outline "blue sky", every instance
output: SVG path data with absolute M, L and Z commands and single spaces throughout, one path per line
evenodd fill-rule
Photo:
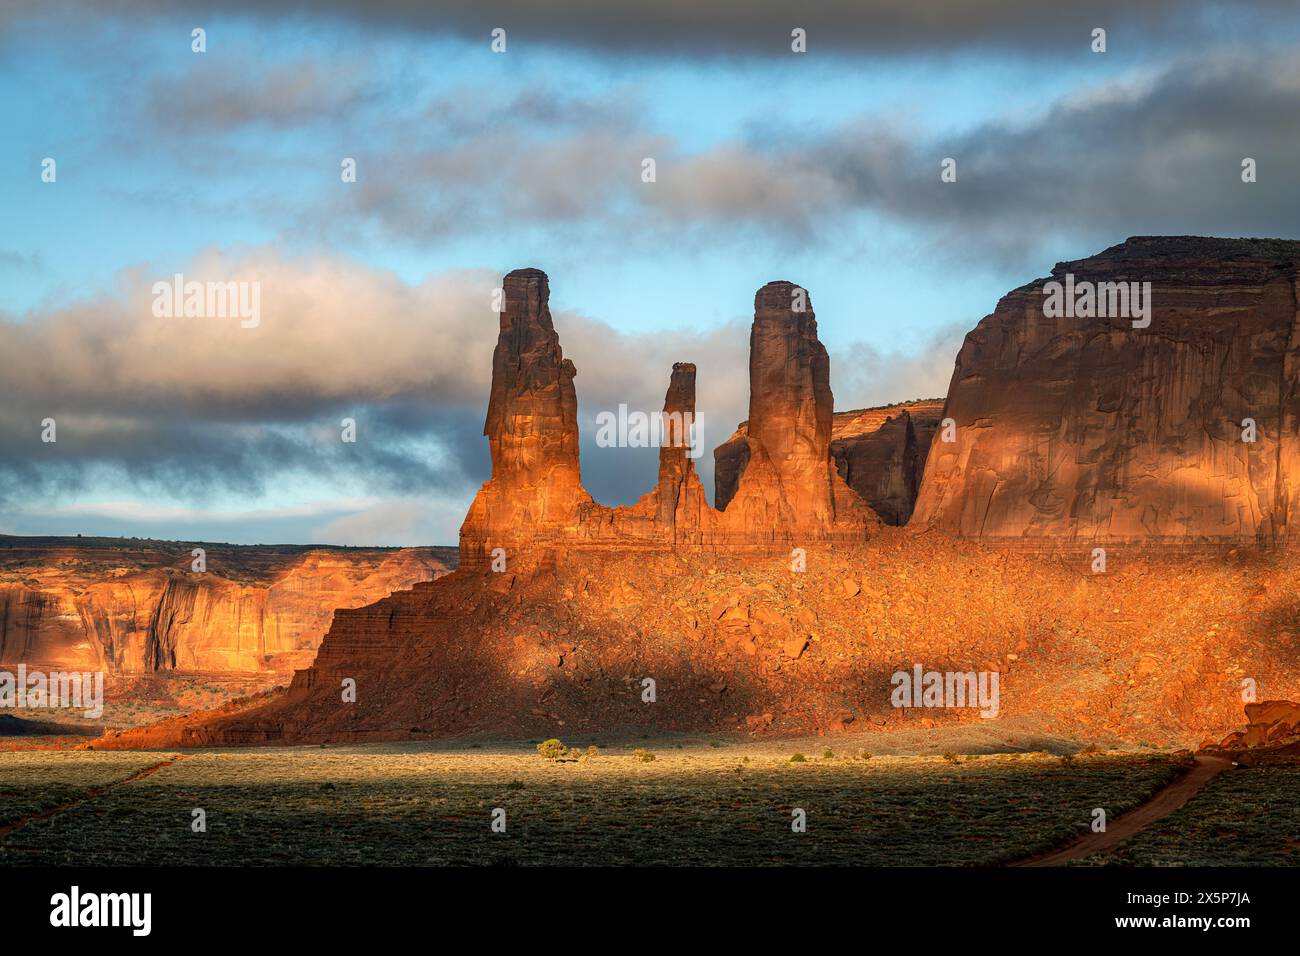
M 1300 155 L 1293 53 L 1300 20 L 1277 3 L 1157 5 L 1137 20 L 1120 4 L 1100 4 L 1109 49 L 1093 54 L 1086 17 L 1039 24 L 1016 2 L 987 4 L 987 22 L 871 21 L 873 2 L 809 28 L 809 53 L 782 52 L 791 18 L 762 3 L 735 37 L 666 3 L 644 24 L 594 26 L 562 2 L 545 31 L 510 3 L 486 4 L 483 23 L 425 17 L 398 3 L 336 4 L 329 14 L 207 16 L 201 6 L 128 4 L 121 17 L 56 3 L 0 20 L 0 273 L 5 419 L 0 425 L 0 531 L 370 544 L 449 543 L 487 464 L 481 425 L 495 319 L 484 303 L 502 273 L 526 265 L 547 270 L 561 343 L 577 364 L 584 419 L 619 402 L 656 408 L 673 359 L 699 361 L 706 442 L 721 443 L 745 412 L 744 338 L 755 288 L 785 278 L 810 289 L 840 409 L 943 394 L 960 338 L 1006 291 L 1136 233 L 1290 235 L 1298 192 L 1283 174 Z M 147 288 L 177 272 L 217 279 L 261 277 L 268 326 L 238 340 L 224 330 L 148 323 Z M 587 447 L 583 472 L 594 495 L 610 504 L 632 501 L 652 483 L 654 458 Z M 345 413 L 364 421 L 361 448 L 340 450 L 328 433 Z M 1235 157 L 1260 154 L 1260 188 L 1241 194 Z M 57 451 L 38 444 L 44 409 L 62 421 Z M 507 53 L 492 53 L 486 23 L 507 28 Z M 939 160 L 957 157 L 958 183 L 939 183 Z M 358 182 L 340 181 L 341 158 L 357 159 Z M 657 182 L 640 182 L 642 157 L 656 158 Z M 190 51 L 192 27 L 207 30 L 207 53 Z M 57 159 L 57 183 L 41 182 L 40 162 Z

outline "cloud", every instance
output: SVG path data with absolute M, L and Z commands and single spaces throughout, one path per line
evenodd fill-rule
M 299 263 L 265 249 L 238 255 L 208 252 L 186 266 L 187 280 L 257 282 L 262 292 L 262 319 L 258 328 L 241 328 L 237 318 L 156 318 L 152 313 L 152 284 L 167 277 L 139 267 L 122 272 L 117 289 L 25 320 L 0 320 L 0 502 L 83 493 L 104 484 L 129 484 L 137 493 L 190 501 L 221 493 L 254 496 L 277 492 L 291 476 L 402 493 L 430 487 L 473 488 L 482 470 L 481 416 L 487 393 L 486 372 L 497 329 L 490 298 L 500 279 L 488 271 L 444 273 L 412 287 L 389 273 L 331 258 Z M 353 445 L 340 441 L 343 417 L 356 419 L 359 439 Z M 41 442 L 42 420 L 56 421 L 57 442 Z
M 368 85 L 361 65 L 343 60 L 326 64 L 307 58 L 280 64 L 267 64 L 235 54 L 216 67 L 201 57 L 180 73 L 157 77 L 147 85 L 145 108 L 152 122 L 161 130 L 232 129 L 256 125 L 280 128 L 325 120 L 352 113 L 377 95 Z
M 376 501 L 313 528 L 337 543 L 360 543 L 368 532 L 410 544 L 396 528 L 448 527 L 447 513 L 466 507 L 477 485 L 488 477 L 487 446 L 481 433 L 498 322 L 490 304 L 500 277 L 486 269 L 446 272 L 409 285 L 388 272 L 337 258 L 298 260 L 264 247 L 235 253 L 210 250 L 185 266 L 186 279 L 260 282 L 264 315 L 258 328 L 243 329 L 234 318 L 155 318 L 150 285 L 161 278 L 143 267 L 124 270 L 115 289 L 22 320 L 0 318 L 0 505 L 126 520 L 132 501 L 142 517 L 172 515 L 192 526 L 238 510 L 211 502 L 265 500 L 278 521 L 292 508 L 359 496 Z M 624 405 L 649 412 L 661 409 L 673 362 L 697 363 L 697 404 L 705 453 L 696 463 L 708 488 L 712 483 L 712 452 L 748 414 L 748 320 L 739 319 L 704 330 L 670 329 L 632 336 L 580 311 L 556 311 L 554 318 L 566 355 L 576 363 L 584 480 L 597 499 L 612 504 L 632 502 L 655 483 L 657 453 L 595 447 L 595 414 Z M 929 393 L 931 360 L 853 347 L 832 362 L 842 409 L 848 395 L 875 404 Z M 339 440 L 344 417 L 357 421 L 357 443 Z M 44 419 L 55 419 L 57 442 L 40 441 Z M 949 353 L 937 361 L 950 367 L 956 348 L 936 340 Z
M 1300 69 L 1294 65 L 1297 47 L 1270 54 L 1218 51 L 1072 92 L 1033 116 L 988 120 L 956 136 L 902 126 L 893 118 L 864 115 L 821 130 L 759 130 L 694 150 L 668 135 L 636 129 L 600 113 L 583 127 L 488 126 L 448 142 L 417 140 L 376 148 L 362 182 L 299 214 L 304 232 L 353 223 L 357 231 L 375 230 L 386 240 L 434 243 L 508 224 L 513 237 L 617 247 L 624 254 L 653 255 L 668 242 L 676 249 L 735 245 L 758 239 L 785 253 L 874 231 L 884 222 L 910 229 L 923 253 L 941 264 L 962 261 L 1014 272 L 1038 266 L 1046 249 L 1088 251 L 1140 234 L 1291 236 L 1300 213 L 1300 184 L 1284 171 L 1300 166 L 1300 139 L 1283 119 L 1300 108 Z M 1258 183 L 1241 183 L 1241 161 L 1249 156 L 1260 165 Z M 656 160 L 656 182 L 642 182 L 640 165 L 646 156 Z M 941 161 L 955 159 L 957 182 L 941 182 Z
M 506 28 L 510 50 L 542 45 L 609 55 L 637 54 L 666 57 L 789 56 L 792 28 L 806 29 L 810 52 L 892 54 L 972 50 L 1009 51 L 1046 58 L 1067 51 L 1085 50 L 1092 28 L 1102 25 L 1125 46 L 1151 46 L 1186 38 L 1217 38 L 1236 23 L 1253 23 L 1287 11 L 1287 0 L 1242 0 L 1234 4 L 1204 0 L 1090 0 L 1089 4 L 1044 3 L 1039 0 L 926 0 L 829 0 L 796 8 L 784 0 L 702 3 L 697 0 L 660 0 L 654 3 L 621 4 L 592 0 L 555 0 L 541 5 L 531 0 L 479 0 L 472 4 L 431 4 L 423 0 L 335 0 L 276 4 L 273 10 L 259 0 L 238 0 L 223 9 L 268 18 L 292 17 L 306 12 L 367 27 L 450 37 L 481 43 L 486 52 L 492 29 Z M 114 16 L 142 19 L 179 11 L 210 12 L 210 4 L 196 0 L 128 0 L 114 6 Z M 0 18 L 0 23 L 38 16 L 66 16 L 95 7 L 70 0 L 16 0 Z
M 366 546 L 378 542 L 393 545 L 455 544 L 458 540 L 458 529 L 464 517 L 465 505 L 458 501 L 426 497 L 418 499 L 399 499 L 373 503 L 358 511 L 335 518 L 312 529 L 311 541 L 324 544 Z
M 955 358 L 970 327 L 962 323 L 951 323 L 931 332 L 915 351 L 881 350 L 868 343 L 856 342 L 832 359 L 832 383 L 837 410 L 874 407 L 914 399 L 945 397 L 953 373 Z

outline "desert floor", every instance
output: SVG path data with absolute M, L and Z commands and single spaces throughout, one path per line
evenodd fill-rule
M 924 743 L 898 734 L 755 741 L 699 736 L 568 741 L 570 757 L 550 761 L 537 752 L 536 741 L 463 740 L 419 743 L 171 752 L 28 750 L 0 753 L 0 863 L 7 865 L 288 865 L 699 865 L 1000 865 L 1033 857 L 1091 832 L 1097 808 L 1112 820 L 1154 797 L 1184 774 L 1190 755 L 1152 749 L 1073 751 L 1067 742 L 1027 738 L 1009 744 L 960 732 Z M 1280 835 L 1300 833 L 1300 768 L 1231 769 L 1210 780 L 1187 804 L 1108 852 L 1073 860 L 1074 864 L 1194 865 L 1300 863 L 1300 841 Z M 491 826 L 502 809 L 505 833 Z M 794 832 L 799 810 L 807 831 Z

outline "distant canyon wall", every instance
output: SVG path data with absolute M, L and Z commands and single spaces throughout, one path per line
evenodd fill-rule
M 456 565 L 454 548 L 352 549 L 270 548 L 209 546 L 206 572 L 193 573 L 189 546 L 160 542 L 158 548 L 124 540 L 113 544 L 78 544 L 75 539 L 30 539 L 0 536 L 0 665 L 27 664 L 40 667 L 132 673 L 181 671 L 220 672 L 292 671 L 310 664 L 337 608 L 359 607 L 449 572 Z

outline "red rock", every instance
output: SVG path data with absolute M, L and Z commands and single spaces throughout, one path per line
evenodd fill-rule
M 1283 543 L 1297 539 L 1296 516 L 1300 514 L 1300 320 L 1295 306 L 1300 275 L 1300 241 L 1138 236 L 1085 260 L 1056 265 L 1053 278 L 1094 282 L 1151 282 L 1150 327 L 1134 329 L 1131 318 L 1046 317 L 1042 279 L 1008 293 L 966 338 L 957 359 L 944 414 L 956 423 L 956 442 L 933 442 L 911 525 L 984 538 L 1074 538 L 1093 542 L 1154 540 Z M 1258 441 L 1242 442 L 1242 421 L 1249 416 L 1258 424 Z
M 807 294 L 788 282 L 772 282 L 760 289 L 755 298 L 755 318 L 751 333 L 750 374 L 750 411 L 745 439 L 748 451 L 733 495 L 722 504 L 730 536 L 783 538 L 796 544 L 826 540 L 861 541 L 878 519 L 837 473 L 830 452 L 834 400 L 829 383 L 829 358 L 818 338 L 816 320 Z M 801 311 L 795 306 L 801 292 L 807 306 Z
M 549 313 L 547 277 L 537 269 L 523 269 L 506 275 L 498 341 L 493 358 L 493 381 L 484 432 L 491 448 L 492 477 L 479 491 L 461 528 L 461 565 L 469 570 L 488 566 L 496 549 L 503 549 L 511 567 L 553 565 L 564 553 L 583 548 L 651 547 L 664 550 L 693 547 L 768 551 L 829 540 L 860 542 L 879 520 L 839 477 L 830 454 L 833 397 L 829 385 L 829 359 L 819 339 L 812 309 L 794 309 L 791 283 L 772 283 L 757 292 L 751 341 L 749 457 L 734 500 L 721 512 L 709 507 L 688 451 L 687 423 L 695 416 L 695 365 L 675 363 L 663 404 L 669 440 L 661 448 L 657 486 L 630 507 L 608 508 L 593 501 L 580 482 L 574 365 L 564 357 Z
M 549 288 L 546 275 L 537 269 L 523 269 L 508 273 L 503 282 L 504 301 L 499 336 L 493 357 L 492 384 L 484 429 L 491 453 L 492 477 L 478 493 L 461 528 L 461 564 L 468 568 L 490 563 L 493 549 L 503 548 L 508 563 L 539 538 L 577 529 L 579 507 L 592 501 L 581 485 L 578 456 L 577 400 L 573 382 L 577 369 L 564 357 L 548 310 Z
M 451 572 L 456 555 L 449 549 L 272 548 L 206 545 L 207 571 L 191 571 L 191 545 L 148 543 L 123 539 L 3 538 L 7 583 L 0 580 L 0 662 L 77 670 L 103 670 L 110 674 L 164 674 L 174 671 L 202 671 L 215 674 L 278 673 L 286 681 L 294 670 L 309 664 L 338 607 L 356 607 Z
M 870 506 L 885 524 L 905 525 L 913 510 L 930 444 L 942 414 L 943 400 L 922 400 L 887 406 L 833 413 L 831 452 L 838 472 L 852 490 Z M 714 451 L 715 467 L 715 503 L 723 509 L 734 495 L 742 472 L 749 458 L 747 421 L 741 423 L 734 434 Z

